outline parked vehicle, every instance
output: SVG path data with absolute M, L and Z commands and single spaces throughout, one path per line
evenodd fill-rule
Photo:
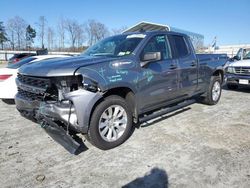
M 226 84 L 229 89 L 236 89 L 240 86 L 238 85 L 250 85 L 250 48 L 245 49 L 241 48 L 238 52 L 236 56 L 233 58 L 233 62 L 230 62 L 227 67 L 226 70 Z
M 0 68 L 0 99 L 8 100 L 10 99 L 14 100 L 14 98 L 17 92 L 17 87 L 15 81 L 15 80 L 17 76 L 18 68 L 20 68 L 22 66 L 31 62 L 37 62 L 42 60 L 58 58 L 68 57 L 70 56 L 60 55 L 43 55 L 39 56 L 33 56 L 23 59 L 17 63 L 13 64 L 8 64 L 6 68 Z
M 32 56 L 35 56 L 37 54 L 33 53 L 17 53 L 19 54 L 15 54 L 8 60 L 8 64 L 14 64 L 25 58 Z
M 195 54 L 190 38 L 186 35 L 173 32 L 155 31 L 151 32 L 133 33 L 114 36 L 103 40 L 86 50 L 81 56 L 35 63 L 20 68 L 16 82 L 18 86 L 18 93 L 15 99 L 17 108 L 22 115 L 29 119 L 40 123 L 48 134 L 72 153 L 76 153 L 80 145 L 75 138 L 76 133 L 83 133 L 92 144 L 101 149 L 105 150 L 113 148 L 123 143 L 131 134 L 134 124 L 140 123 L 193 103 L 198 98 L 202 98 L 205 103 L 211 105 L 217 104 L 221 95 L 221 86 L 224 74 L 223 66 L 227 60 L 226 55 Z

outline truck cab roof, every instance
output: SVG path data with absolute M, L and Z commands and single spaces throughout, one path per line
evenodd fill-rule
M 163 34 L 167 34 L 178 35 L 187 36 L 186 34 L 172 31 L 139 31 L 137 32 L 128 32 L 121 34 L 124 35 L 132 35 L 137 34 L 152 35 Z

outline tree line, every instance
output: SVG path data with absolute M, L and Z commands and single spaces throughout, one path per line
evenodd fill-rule
M 84 23 L 80 23 L 76 20 L 68 18 L 60 18 L 55 26 L 50 26 L 45 16 L 40 16 L 37 22 L 32 25 L 19 16 L 14 17 L 9 19 L 6 23 L 0 22 L 0 48 L 8 50 L 33 50 L 42 49 L 46 48 L 51 51 L 74 51 L 76 52 L 84 50 L 87 46 L 91 45 L 104 38 L 111 35 L 120 33 L 126 29 L 126 26 L 116 29 L 111 30 L 104 24 L 96 20 L 89 20 Z M 36 39 L 37 43 L 34 43 Z

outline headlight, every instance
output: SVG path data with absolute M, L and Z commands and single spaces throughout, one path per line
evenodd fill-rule
M 227 72 L 230 73 L 235 73 L 235 68 L 234 67 L 230 67 L 230 65 L 227 69 Z
M 54 90 L 58 90 L 58 98 L 59 100 L 63 100 L 64 98 L 64 94 L 77 90 L 80 88 L 82 88 L 82 77 L 80 76 L 65 76 L 63 77 L 59 77 L 53 78 L 53 82 L 55 86 Z

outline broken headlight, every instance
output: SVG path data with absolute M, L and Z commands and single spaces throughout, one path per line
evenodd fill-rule
M 58 96 L 59 100 L 63 100 L 64 98 L 64 94 L 77 90 L 80 88 L 82 88 L 82 77 L 80 76 L 68 76 L 66 77 L 60 77 L 56 78 L 55 83 L 57 83 L 56 86 L 58 90 Z
M 89 91 L 95 92 L 98 91 L 97 83 L 94 81 L 88 78 L 84 77 L 83 76 L 82 85 L 83 83 L 83 88 Z

